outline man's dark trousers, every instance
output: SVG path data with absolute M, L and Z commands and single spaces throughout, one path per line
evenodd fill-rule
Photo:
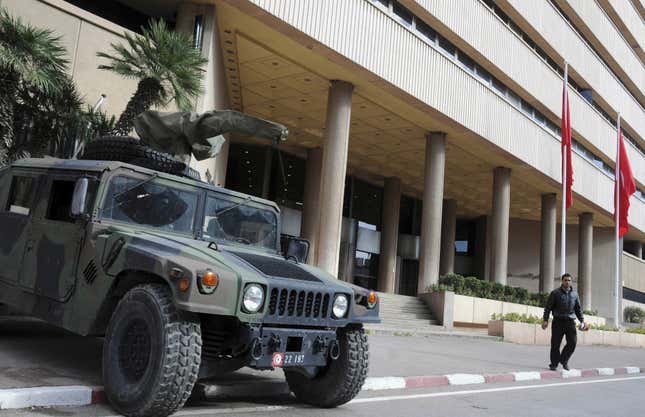
M 575 349 L 577 341 L 577 336 L 574 319 L 566 318 L 554 318 L 552 322 L 551 348 L 550 355 L 551 364 L 557 366 L 559 363 L 566 364 L 573 353 Z M 566 336 L 566 344 L 561 353 L 560 352 L 560 347 L 563 336 Z

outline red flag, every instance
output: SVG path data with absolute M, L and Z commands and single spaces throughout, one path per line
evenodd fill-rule
M 624 143 L 622 129 L 619 131 L 619 174 L 615 177 L 620 179 L 619 188 L 619 236 L 621 237 L 625 235 L 629 229 L 628 214 L 630 204 L 629 200 L 631 195 L 635 193 L 636 189 L 635 182 Z M 616 222 L 616 184 L 615 182 L 614 197 L 614 219 Z
M 572 204 L 572 190 L 573 178 L 571 142 L 571 130 L 569 104 L 567 85 L 567 75 L 565 71 L 565 77 L 563 82 L 562 103 L 561 141 L 562 155 L 562 180 L 565 181 L 565 163 L 566 165 L 566 189 L 565 193 L 566 197 L 566 208 L 568 209 Z

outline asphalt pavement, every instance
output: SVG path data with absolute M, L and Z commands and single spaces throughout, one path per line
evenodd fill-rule
M 244 401 L 192 404 L 177 412 L 174 416 L 214 416 L 249 417 L 265 416 L 286 417 L 371 417 L 376 416 L 409 417 L 444 417 L 448 416 L 471 417 L 570 417 L 623 417 L 644 415 L 640 399 L 645 388 L 645 376 L 621 376 L 617 377 L 601 377 L 585 380 L 512 384 L 500 384 L 492 388 L 450 387 L 410 390 L 383 393 L 379 392 L 361 393 L 354 401 L 335 409 L 317 409 L 298 404 L 290 395 L 252 402 Z M 24 417 L 117 417 L 105 404 L 80 408 L 64 408 L 25 410 L 11 410 L 11 415 L 0 411 L 1 416 Z
M 496 341 L 445 336 L 370 336 L 370 377 L 398 376 L 437 375 L 456 373 L 492 373 L 545 370 L 548 362 L 548 347 L 520 345 Z M 55 385 L 101 385 L 101 362 L 102 338 L 77 336 L 32 319 L 10 318 L 0 318 L 0 389 Z M 645 367 L 645 353 L 644 349 L 601 346 L 579 346 L 570 362 L 571 367 L 582 368 L 636 366 Z M 260 375 L 263 379 L 284 378 L 280 370 L 259 372 L 241 371 L 222 380 L 255 378 Z
M 284 394 L 233 398 L 222 401 L 193 402 L 179 412 L 178 416 L 222 415 L 241 416 L 365 416 L 369 415 L 414 416 L 630 416 L 644 415 L 637 401 L 645 390 L 645 375 L 639 374 L 564 380 L 486 384 L 478 386 L 448 386 L 429 388 L 362 392 L 354 402 L 334 410 L 317 410 L 297 403 L 291 395 Z M 548 360 L 548 347 L 520 345 L 496 341 L 444 336 L 417 337 L 413 336 L 370 336 L 370 366 L 369 377 L 435 375 L 463 373 L 481 374 L 526 371 L 545 371 Z M 76 336 L 37 321 L 17 318 L 0 319 L 0 389 L 54 385 L 101 385 L 101 357 L 102 339 Z M 629 366 L 645 367 L 645 351 L 641 349 L 600 346 L 580 346 L 569 363 L 576 368 L 606 368 Z M 113 416 L 114 412 L 106 405 L 98 404 L 79 408 L 57 408 L 0 411 L 0 416 Z M 261 372 L 241 371 L 213 383 L 232 386 L 253 381 L 262 391 L 262 382 L 283 381 L 282 370 Z

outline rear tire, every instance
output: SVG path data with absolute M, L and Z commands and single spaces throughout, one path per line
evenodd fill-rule
M 313 378 L 309 378 L 303 374 L 296 371 L 290 371 L 285 367 L 286 379 L 290 389 L 295 395 L 297 399 L 307 404 L 319 407 L 328 408 L 336 407 L 352 400 L 359 392 L 366 379 L 369 362 L 369 355 L 367 338 L 362 328 L 347 328 L 339 330 L 338 335 L 340 346 L 340 355 L 338 359 L 332 361 Z
M 157 417 L 168 416 L 183 406 L 190 395 L 198 376 L 201 359 L 201 330 L 198 318 L 176 309 L 169 288 L 160 284 L 146 284 L 132 288 L 119 302 L 111 318 L 104 341 L 103 358 L 103 376 L 106 396 L 111 405 L 119 412 L 129 417 Z

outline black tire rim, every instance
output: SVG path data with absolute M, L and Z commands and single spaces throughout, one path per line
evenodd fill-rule
M 135 383 L 141 380 L 146 371 L 150 359 L 151 349 L 151 340 L 150 333 L 146 324 L 143 320 L 135 319 L 128 324 L 125 328 L 121 342 L 118 349 L 118 359 L 121 370 L 126 379 L 131 383 Z

